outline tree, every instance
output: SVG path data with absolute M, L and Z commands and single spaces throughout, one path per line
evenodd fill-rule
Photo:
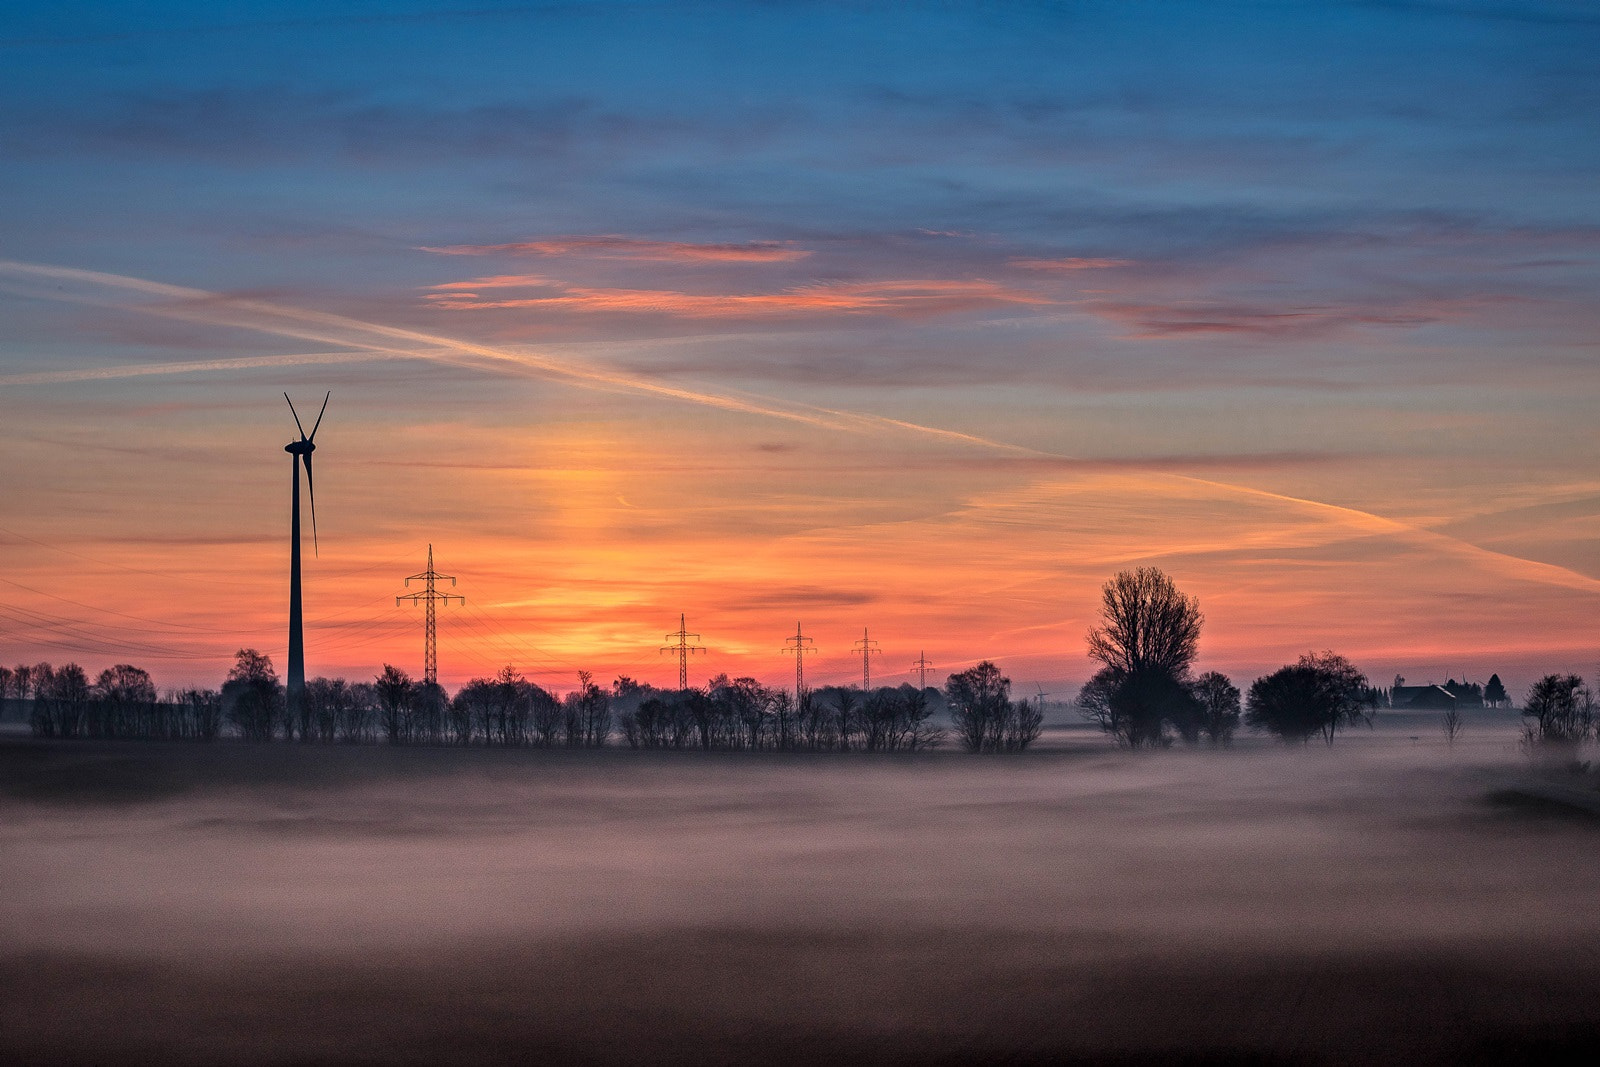
M 1246 720 L 1252 727 L 1266 730 L 1285 741 L 1304 743 L 1319 732 L 1330 746 L 1338 729 L 1359 723 L 1370 724 L 1371 707 L 1367 701 L 1368 680 L 1348 659 L 1330 651 L 1303 654 L 1298 662 L 1256 680 L 1249 690 Z
M 1577 674 L 1550 674 L 1531 685 L 1524 703 L 1524 742 L 1528 747 L 1564 750 L 1574 749 L 1590 736 L 1594 723 L 1594 710 L 1592 694 Z
M 1181 593 L 1168 575 L 1155 568 L 1144 567 L 1117 574 L 1102 587 L 1101 624 L 1088 631 L 1088 656 L 1104 665 L 1080 694 L 1079 702 L 1086 715 L 1122 743 L 1135 747 L 1166 744 L 1164 726 L 1171 724 L 1186 738 L 1199 738 L 1195 725 L 1196 705 L 1188 686 L 1188 673 L 1198 649 L 1198 639 L 1203 619 L 1197 600 Z
M 139 668 L 125 663 L 102 670 L 93 687 L 91 717 L 93 724 L 88 732 L 92 735 L 109 736 L 163 736 L 164 730 L 156 729 L 153 723 L 157 694 L 149 673 Z
M 389 664 L 385 664 L 382 671 L 373 682 L 378 701 L 382 728 L 388 743 L 395 744 L 412 741 L 414 732 L 412 718 L 415 696 L 415 688 L 411 678 L 404 671 Z
M 76 663 L 69 663 L 59 668 L 52 668 L 47 662 L 33 666 L 34 707 L 32 721 L 34 732 L 42 736 L 77 737 L 83 733 L 92 693 L 85 671 Z
M 272 739 L 279 710 L 283 704 L 283 693 L 269 657 L 254 649 L 242 649 L 237 652 L 235 666 L 230 670 L 222 690 L 222 698 L 225 711 L 245 739 L 251 741 L 268 741 Z
M 1490 678 L 1484 689 L 1483 700 L 1490 708 L 1498 708 L 1509 703 L 1509 697 L 1506 690 L 1497 673 Z
M 969 752 L 1023 751 L 1039 736 L 1042 724 L 1042 706 L 1025 700 L 1011 701 L 1010 696 L 1010 679 L 1002 675 L 998 667 L 990 661 L 983 661 L 971 669 L 949 676 L 946 686 L 946 699 L 957 737 Z
M 1199 730 L 1213 747 L 1229 745 L 1241 719 L 1241 693 L 1228 677 L 1218 672 L 1212 671 L 1200 676 L 1191 687 L 1199 711 L 1198 720 Z
M 1442 718 L 1442 726 L 1448 746 L 1452 747 L 1462 734 L 1464 727 L 1461 716 L 1458 710 L 1452 707 L 1445 711 Z
M 1002 675 L 997 665 L 985 660 L 969 670 L 950 675 L 946 684 L 946 696 L 958 741 L 970 752 L 996 751 L 1000 747 L 1009 700 L 1010 679 Z

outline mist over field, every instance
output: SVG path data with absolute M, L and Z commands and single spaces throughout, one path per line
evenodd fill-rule
M 1190 1059 L 1435 1061 L 1549 1055 L 1582 1048 L 1600 1022 L 1593 918 L 1600 895 L 1595 823 L 1515 791 L 1530 773 L 1506 716 L 1453 746 L 1394 727 L 1325 746 L 1134 754 L 1063 741 L 1025 757 L 750 757 L 673 753 L 62 745 L 0 744 L 0 1017 L 11 1062 L 123 1061 L 154 1056 L 176 1062 L 774 1061 L 1041 1062 L 1065 1056 L 1138 1060 L 1181 1049 Z

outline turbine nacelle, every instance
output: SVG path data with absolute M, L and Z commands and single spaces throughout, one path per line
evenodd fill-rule
M 314 553 L 319 553 L 316 522 L 314 485 L 311 456 L 315 449 L 314 438 L 317 431 L 331 395 L 331 390 L 325 396 L 324 402 L 310 434 L 306 434 L 288 394 L 284 394 L 301 436 L 298 441 L 292 441 L 285 447 L 285 451 L 295 456 L 296 467 L 303 462 L 305 468 L 313 531 Z

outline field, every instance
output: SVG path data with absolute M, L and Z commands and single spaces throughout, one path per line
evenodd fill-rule
M 1520 791 L 1532 772 L 1514 745 L 1513 718 L 1474 729 L 1453 749 L 1396 719 L 1385 731 L 1302 751 L 1249 743 L 1231 751 L 1127 754 L 1060 730 L 1046 749 L 1020 757 L 782 757 L 646 753 L 38 743 L 12 734 L 0 746 L 0 1048 L 10 1062 L 352 1063 L 1119 1062 L 1541 1062 L 1589 1049 L 1600 1036 L 1600 820 Z

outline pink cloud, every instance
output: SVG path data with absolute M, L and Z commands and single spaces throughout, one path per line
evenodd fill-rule
M 811 256 L 811 250 L 795 247 L 791 242 L 763 241 L 736 243 L 700 243 L 646 240 L 617 235 L 561 236 L 531 241 L 497 244 L 424 247 L 420 250 L 446 255 L 469 256 L 494 255 L 584 256 L 641 261 L 693 263 L 710 262 L 736 262 L 753 263 L 790 262 Z
M 1090 301 L 1080 305 L 1091 314 L 1133 329 L 1133 339 L 1154 339 L 1215 334 L 1274 336 L 1323 334 L 1358 326 L 1414 327 L 1465 317 L 1481 309 L 1514 301 L 1511 297 L 1466 297 L 1423 299 L 1366 304 L 1290 305 L 1282 307 L 1236 302 L 1155 301 L 1139 302 Z
M 1024 269 L 1041 271 L 1058 272 L 1124 267 L 1132 265 L 1133 261 L 1120 259 L 1075 257 L 1062 258 L 1014 258 L 1009 262 L 1012 266 Z
M 537 276 L 500 276 L 437 285 L 427 298 L 433 306 L 448 310 L 475 310 L 521 308 L 598 313 L 642 313 L 684 318 L 761 318 L 833 313 L 908 316 L 949 313 L 1005 305 L 1042 305 L 1054 302 L 1039 294 L 985 280 L 908 279 L 871 282 L 825 283 L 791 288 L 772 293 L 738 294 L 705 294 L 666 290 L 566 287 Z M 484 299 L 478 290 L 543 287 L 547 292 L 503 299 Z

